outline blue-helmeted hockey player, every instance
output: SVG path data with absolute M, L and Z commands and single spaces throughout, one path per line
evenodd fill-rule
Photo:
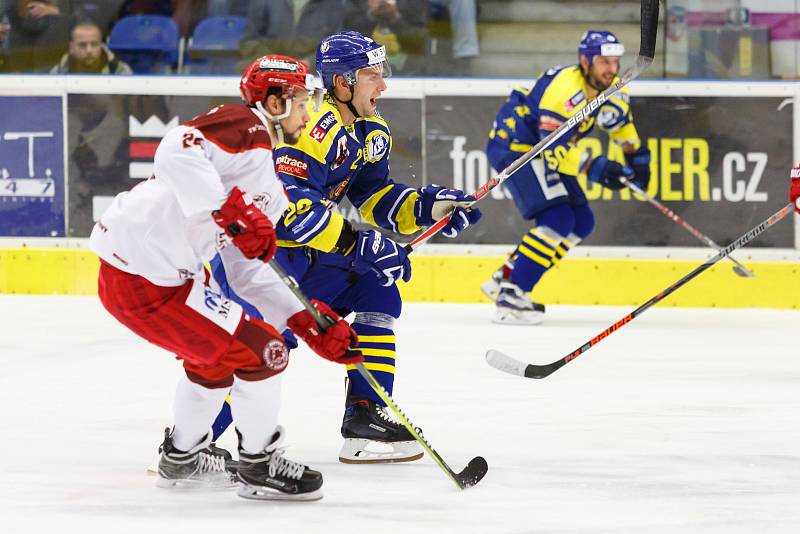
M 619 178 L 623 175 L 645 189 L 650 175 L 650 152 L 641 143 L 632 119 L 627 88 L 622 88 L 590 117 L 566 132 L 537 158 L 521 168 L 505 182 L 519 211 L 525 220 L 535 221 L 506 263 L 480 288 L 496 302 L 495 322 L 509 324 L 537 324 L 543 321 L 545 307 L 530 298 L 529 293 L 545 273 L 551 268 L 573 247 L 590 234 L 595 225 L 594 216 L 576 176 L 584 170 L 590 180 L 611 189 L 621 189 L 623 185 Z M 611 32 L 589 30 L 581 39 L 578 50 L 579 65 L 553 68 L 541 74 L 530 89 L 519 87 L 514 89 L 496 116 L 487 146 L 488 159 L 495 169 L 503 169 L 574 115 L 584 106 L 616 81 L 624 46 Z M 622 165 L 603 156 L 591 158 L 576 146 L 577 141 L 590 133 L 595 123 L 609 134 L 610 140 L 622 146 L 627 165 Z
M 393 140 L 386 122 L 377 112 L 377 101 L 386 87 L 385 79 L 390 75 L 385 48 L 360 33 L 349 31 L 329 36 L 320 43 L 316 56 L 316 68 L 328 92 L 318 112 L 311 112 L 311 119 L 295 145 L 279 145 L 275 152 L 276 171 L 285 185 L 290 205 L 276 225 L 280 247 L 275 259 L 297 280 L 306 296 L 323 301 L 343 314 L 353 313 L 352 326 L 359 336 L 359 349 L 365 356 L 364 364 L 388 392 L 392 392 L 395 367 L 395 344 L 394 323 L 401 313 L 401 298 L 395 281 L 411 279 L 411 266 L 404 247 L 376 230 L 359 230 L 332 209 L 346 197 L 358 210 L 367 224 L 402 234 L 413 234 L 453 211 L 453 217 L 441 233 L 451 238 L 479 220 L 481 211 L 467 207 L 473 198 L 458 190 L 431 185 L 416 189 L 394 181 L 388 164 Z M 422 450 L 405 428 L 388 417 L 380 398 L 352 366 L 348 366 L 349 383 L 341 432 L 344 440 L 339 459 L 346 463 L 411 461 L 422 457 Z M 217 263 L 214 276 L 224 286 L 225 277 Z

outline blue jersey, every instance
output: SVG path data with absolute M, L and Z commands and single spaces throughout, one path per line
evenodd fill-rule
M 559 67 L 548 70 L 539 77 L 531 88 L 516 87 L 498 112 L 490 134 L 490 143 L 508 152 L 503 167 L 527 151 L 577 113 L 589 102 L 584 76 L 579 65 Z M 579 175 L 581 154 L 576 145 L 577 141 L 589 134 L 596 123 L 609 134 L 613 142 L 628 143 L 638 148 L 640 141 L 631 114 L 628 90 L 626 86 L 613 96 L 590 117 L 575 126 L 563 135 L 542 153 L 546 171 L 575 176 Z
M 380 116 L 357 118 L 353 124 L 345 126 L 336 107 L 330 100 L 326 100 L 318 112 L 310 112 L 311 118 L 296 145 L 279 145 L 275 152 L 276 171 L 286 187 L 290 205 L 276 226 L 280 247 L 308 246 L 323 252 L 349 253 L 354 241 L 341 238 L 344 233 L 352 232 L 342 216 L 331 209 L 346 197 L 360 212 L 365 221 L 373 225 L 403 234 L 411 234 L 421 229 L 414 215 L 414 203 L 419 196 L 415 189 L 395 182 L 391 179 L 389 162 L 392 140 L 387 124 Z

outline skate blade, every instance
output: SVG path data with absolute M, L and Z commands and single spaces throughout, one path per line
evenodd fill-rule
M 537 325 L 543 323 L 546 315 L 540 312 L 525 313 L 505 312 L 498 312 L 491 321 L 494 323 L 499 324 L 522 325 Z
M 322 490 L 318 489 L 310 492 L 295 494 L 285 493 L 271 488 L 259 486 L 252 486 L 241 482 L 237 491 L 237 495 L 245 499 L 264 501 L 313 501 L 322 499 L 323 495 Z
M 222 481 L 215 483 L 210 483 L 207 481 L 188 479 L 167 479 L 155 473 L 157 477 L 155 483 L 156 487 L 164 489 L 176 490 L 199 491 L 228 491 L 237 487 L 238 483 L 232 479 L 229 483 Z
M 380 442 L 366 439 L 346 438 L 339 455 L 339 462 L 347 464 L 403 463 L 419 460 L 424 454 L 416 441 L 391 442 Z
M 492 301 L 496 301 L 497 295 L 499 291 L 499 284 L 492 279 L 491 279 L 480 285 L 480 289 L 486 297 Z

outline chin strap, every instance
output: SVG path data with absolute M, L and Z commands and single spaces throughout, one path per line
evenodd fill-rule
M 286 108 L 285 112 L 279 115 L 273 115 L 266 111 L 266 110 L 263 106 L 262 102 L 256 102 L 255 108 L 268 119 L 272 124 L 275 130 L 277 139 L 277 144 L 282 144 L 284 141 L 283 129 L 279 121 L 288 117 L 291 114 L 292 98 L 286 98 Z

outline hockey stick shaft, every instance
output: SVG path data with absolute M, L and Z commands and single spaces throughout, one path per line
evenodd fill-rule
M 361 363 L 356 363 L 355 367 L 359 373 L 379 396 L 392 410 L 404 426 L 428 453 L 445 473 L 461 490 L 478 482 L 482 476 L 473 482 L 472 480 L 466 481 L 456 473 L 452 469 L 423 437 L 421 429 L 414 426 L 410 420 L 369 370 Z M 322 315 L 301 290 L 296 281 L 290 277 L 278 262 L 273 259 L 268 262 L 270 266 L 284 283 L 312 316 L 319 327 L 324 330 L 331 326 L 329 319 Z
M 653 60 L 656 42 L 659 6 L 659 0 L 641 0 L 641 35 L 640 50 L 635 65 L 624 73 L 620 79 L 587 104 L 560 126 L 525 153 L 515 160 L 499 173 L 479 187 L 472 195 L 476 202 L 488 195 L 490 191 L 500 185 L 523 166 L 527 164 L 570 130 L 588 118 L 614 94 L 633 80 L 649 67 Z M 405 250 L 410 253 L 434 236 L 449 223 L 452 215 L 448 215 L 431 226 L 405 246 Z
M 639 195 L 663 214 L 678 224 L 709 247 L 719 251 L 723 248 L 715 242 L 709 237 L 691 225 L 681 217 L 647 193 L 637 185 L 624 177 L 620 177 L 620 181 L 627 187 L 635 193 Z M 728 259 L 736 265 L 739 269 L 734 269 L 736 273 L 746 277 L 754 277 L 755 275 L 733 257 L 728 255 Z
M 579 356 L 610 335 L 627 324 L 653 306 L 696 277 L 733 251 L 741 247 L 759 235 L 782 219 L 794 210 L 791 202 L 785 206 L 722 250 L 718 254 L 699 266 L 676 282 L 628 314 L 577 349 L 561 359 L 546 365 L 538 365 L 528 364 L 524 370 L 524 376 L 530 378 L 545 378 Z

